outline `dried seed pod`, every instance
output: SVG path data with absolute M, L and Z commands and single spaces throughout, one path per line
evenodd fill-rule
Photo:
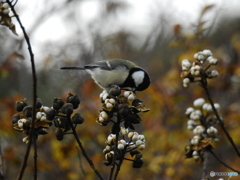
M 40 109 L 42 106 L 42 100 L 39 98 L 37 98 L 36 103 L 36 109 Z
M 63 140 L 64 134 L 64 132 L 59 128 L 57 128 L 55 132 L 55 135 L 58 141 L 59 139 L 59 141 Z
M 48 134 L 47 129 L 48 128 L 40 128 L 37 132 L 39 133 L 37 134 L 43 135 Z
M 29 106 L 25 106 L 23 109 L 23 113 L 25 117 L 32 117 L 32 113 L 33 109 L 31 105 L 27 105 Z
M 71 120 L 72 120 L 72 123 L 77 124 L 82 124 L 84 122 L 84 118 L 82 117 L 80 113 L 78 113 L 74 114 L 74 115 Z
M 61 109 L 63 111 L 61 112 L 69 116 L 73 113 L 73 104 L 69 103 L 67 103 L 63 105 Z
M 17 123 L 20 118 L 20 114 L 14 114 L 12 117 L 12 124 L 13 124 Z
M 53 103 L 53 109 L 57 110 L 57 111 L 64 105 L 64 101 L 62 99 L 58 98 L 54 98 Z
M 128 105 L 123 104 L 119 104 L 118 106 L 119 114 L 123 117 L 127 116 L 129 114 L 130 110 L 128 106 Z
M 144 165 L 144 161 L 141 159 L 137 160 L 134 160 L 132 166 L 134 168 L 140 168 Z
M 80 100 L 79 96 L 75 95 L 71 93 L 68 93 L 67 99 L 67 103 L 71 103 L 72 104 L 74 109 L 78 108 L 79 104 L 80 104 Z
M 119 96 L 121 93 L 121 88 L 119 86 L 115 86 L 113 87 L 109 90 L 109 94 L 113 96 Z
M 28 106 L 27 105 L 26 100 L 22 100 L 20 101 L 16 101 L 15 106 L 16 111 L 20 112 L 23 111 L 24 107 Z
M 49 120 L 53 120 L 54 118 L 57 114 L 56 110 L 55 110 L 51 108 L 49 108 L 46 112 L 46 118 Z

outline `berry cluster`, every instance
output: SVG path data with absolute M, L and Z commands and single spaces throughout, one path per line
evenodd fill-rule
M 0 1 L 0 25 L 7 26 L 15 35 L 19 35 L 16 32 L 15 27 L 16 26 L 12 23 L 10 15 L 9 16 L 10 10 L 9 5 L 8 3 L 4 3 Z
M 70 130 L 72 125 L 83 124 L 84 120 L 80 113 L 73 113 L 74 109 L 78 108 L 79 104 L 80 104 L 80 100 L 78 96 L 71 93 L 69 93 L 67 97 L 67 103 L 64 104 L 64 102 L 62 99 L 56 98 L 53 101 L 52 107 L 42 106 L 42 100 L 38 97 L 36 104 L 36 114 L 35 125 L 34 130 L 35 128 L 36 139 L 40 135 L 44 135 L 48 133 L 49 127 L 53 125 L 57 128 L 55 133 L 57 140 L 62 140 L 66 132 Z M 13 115 L 12 120 L 13 126 L 15 130 L 22 132 L 27 136 L 23 138 L 23 143 L 28 143 L 28 136 L 30 132 L 32 121 L 33 113 L 32 115 L 33 109 L 32 105 L 28 105 L 26 99 L 20 101 L 16 101 L 15 108 L 18 112 L 22 112 Z
M 134 157 L 132 166 L 135 168 L 139 168 L 143 166 L 142 154 L 137 150 L 143 150 L 145 147 L 145 137 L 137 132 L 130 132 L 130 129 L 134 130 L 134 124 L 137 124 L 141 122 L 141 119 L 137 113 L 150 111 L 142 104 L 142 100 L 136 99 L 136 93 L 127 90 L 122 93 L 121 89 L 117 87 L 113 87 L 108 91 L 104 90 L 100 95 L 102 106 L 101 110 L 99 112 L 99 116 L 96 121 L 99 125 L 105 126 L 109 124 L 109 123 L 113 123 L 111 130 L 111 134 L 107 138 L 106 142 L 106 146 L 103 152 L 105 154 L 105 158 L 104 165 L 112 165 L 118 161 L 120 165 L 123 160 L 126 153 L 130 153 L 131 156 Z
M 187 108 L 186 113 L 185 113 L 188 119 L 187 126 L 188 129 L 193 131 L 194 135 L 192 139 L 190 141 L 189 145 L 186 146 L 186 157 L 188 158 L 192 158 L 192 157 L 198 162 L 202 162 L 204 159 L 204 150 L 208 148 L 212 148 L 212 143 L 218 141 L 218 131 L 214 126 L 218 124 L 216 117 L 213 112 L 211 104 L 207 103 L 203 98 L 199 98 L 194 101 L 193 104 L 194 107 L 191 107 Z M 216 110 L 220 110 L 220 105 L 216 103 L 215 102 L 214 106 Z
M 192 63 L 187 59 L 183 60 L 182 63 L 182 71 L 181 76 L 183 79 L 183 85 L 184 87 L 188 87 L 189 86 L 191 82 L 196 82 L 207 83 L 207 79 L 215 78 L 218 77 L 218 71 L 216 70 L 210 70 L 210 67 L 216 65 L 218 62 L 219 61 L 212 56 L 212 52 L 209 50 L 204 50 L 194 54 L 194 59 L 196 60 Z
M 115 144 L 117 143 L 118 154 L 117 155 L 118 160 L 120 160 L 122 154 L 124 154 L 130 152 L 130 155 L 133 156 L 137 154 L 137 155 L 133 161 L 133 162 L 132 166 L 135 168 L 139 168 L 143 166 L 144 162 L 142 159 L 142 154 L 137 150 L 141 150 L 145 149 L 145 139 L 144 135 L 141 135 L 136 132 L 129 132 L 129 130 L 122 127 L 119 133 L 119 135 L 123 138 L 117 141 L 116 138 L 116 134 L 110 134 L 107 139 L 106 142 L 107 145 L 103 151 L 103 152 L 105 155 L 105 159 L 104 164 L 107 165 L 112 165 L 114 158 L 114 150 L 116 146 Z M 125 138 L 126 135 L 129 139 L 129 142 L 126 141 L 126 136 Z

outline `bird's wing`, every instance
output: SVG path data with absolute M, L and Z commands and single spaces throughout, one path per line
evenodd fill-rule
M 112 68 L 108 62 L 109 61 L 98 61 L 93 63 L 92 63 L 84 66 L 85 69 L 90 69 L 99 68 L 105 70 L 110 70 L 108 71 L 112 70 Z
M 112 68 L 110 64 L 109 65 L 108 61 L 98 61 L 93 63 L 83 66 L 85 67 L 83 68 L 90 69 L 99 68 L 104 70 L 108 70 L 109 71 L 115 69 L 113 68 Z

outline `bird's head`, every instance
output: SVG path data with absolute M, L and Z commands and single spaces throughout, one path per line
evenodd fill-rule
M 127 78 L 123 84 L 124 87 L 130 87 L 134 89 L 134 91 L 142 91 L 148 88 L 150 84 L 150 78 L 147 72 L 140 68 L 132 68 L 129 73 L 128 77 Z

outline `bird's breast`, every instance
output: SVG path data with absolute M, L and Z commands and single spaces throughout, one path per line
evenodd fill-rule
M 125 67 L 121 67 L 113 70 L 103 70 L 100 68 L 86 69 L 86 72 L 88 72 L 97 84 L 103 88 L 106 88 L 110 86 L 111 85 L 116 85 L 121 86 L 124 82 L 128 76 L 129 72 L 128 71 Z

